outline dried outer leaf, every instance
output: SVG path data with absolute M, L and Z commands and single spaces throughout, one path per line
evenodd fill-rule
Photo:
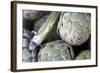
M 48 34 L 52 29 L 55 24 L 58 20 L 59 18 L 60 12 L 52 12 L 49 16 L 46 21 L 43 25 L 39 30 L 37 34 L 37 36 L 41 38 L 42 39 L 38 42 L 41 42 Z

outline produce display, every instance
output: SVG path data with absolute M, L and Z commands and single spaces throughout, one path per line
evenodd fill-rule
M 66 12 L 48 11 L 43 11 L 27 10 L 23 10 L 23 27 L 22 48 L 22 61 L 25 62 L 36 62 L 58 61 L 75 60 L 80 60 L 91 59 L 91 46 L 90 48 L 91 42 L 90 44 L 91 38 L 91 15 L 90 13 L 86 13 L 70 12 Z

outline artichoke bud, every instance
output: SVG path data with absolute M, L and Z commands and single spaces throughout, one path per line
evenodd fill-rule
M 46 61 L 58 61 L 69 60 L 73 60 L 74 58 L 74 52 L 72 46 L 69 45 L 61 40 L 58 40 L 54 41 L 44 44 L 41 48 L 38 54 L 38 61 L 40 62 L 43 61 L 41 62 Z
M 76 56 L 75 60 L 82 60 L 91 59 L 91 51 L 89 50 L 85 50 L 81 51 L 78 55 L 79 56 Z
M 63 40 L 69 44 L 72 45 L 80 45 L 86 42 L 89 38 L 91 30 L 90 31 L 91 19 L 91 14 L 89 13 L 84 13 L 70 12 L 64 12 L 66 13 L 62 13 L 60 17 L 60 19 L 58 23 L 57 32 L 58 34 L 61 38 Z

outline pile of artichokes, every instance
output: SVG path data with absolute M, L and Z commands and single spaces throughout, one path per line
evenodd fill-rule
M 91 15 L 90 13 L 86 13 L 70 12 L 64 12 L 46 11 L 41 11 L 27 10 L 23 10 L 23 45 L 22 50 L 23 48 L 22 55 L 23 55 L 22 58 L 23 62 L 37 62 L 54 61 L 58 61 L 75 60 L 84 60 L 91 59 L 91 42 L 90 44 L 91 36 Z

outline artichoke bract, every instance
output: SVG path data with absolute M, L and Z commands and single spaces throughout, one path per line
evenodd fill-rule
M 66 41 L 68 44 L 75 45 L 80 45 L 87 41 L 89 38 L 91 30 L 90 28 L 91 24 L 91 14 L 87 13 L 83 13 L 71 12 L 64 12 L 66 13 L 62 13 L 60 17 L 60 19 L 58 23 L 57 32 L 59 36 L 60 36 L 62 40 Z
M 55 40 L 57 41 L 53 41 L 43 45 L 40 50 L 38 54 L 38 59 L 39 63 L 41 61 L 59 61 L 70 60 L 74 59 L 74 53 L 72 47 L 61 40 Z
M 91 54 L 90 50 L 83 50 L 85 51 L 81 51 L 75 59 L 76 60 L 80 60 L 91 59 Z
M 49 33 L 51 33 L 47 35 L 43 43 L 46 42 L 44 43 L 48 42 L 59 39 L 59 35 L 58 37 L 56 30 L 57 28 L 57 23 L 55 23 L 52 28 L 52 31 L 51 29 Z M 41 27 L 45 22 L 49 15 L 50 15 L 50 11 L 49 13 L 47 12 L 49 14 L 47 14 L 43 16 L 38 20 L 34 23 L 33 30 L 32 32 L 36 34 Z M 45 12 L 44 11 L 44 13 L 45 13 Z M 44 31 L 45 31 L 45 30 L 44 29 Z M 52 35 L 51 36 L 51 34 L 52 34 Z

